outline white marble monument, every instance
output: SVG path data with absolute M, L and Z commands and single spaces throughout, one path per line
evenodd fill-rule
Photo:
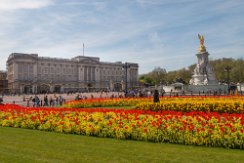
M 215 75 L 212 68 L 209 63 L 208 61 L 208 57 L 209 53 L 206 51 L 206 47 L 204 45 L 204 37 L 198 34 L 198 35 L 200 42 L 199 52 L 196 54 L 198 61 L 197 59 L 197 64 L 194 70 L 194 74 L 193 74 L 192 78 L 189 83 L 192 85 L 213 85 L 218 84 L 217 79 L 216 81 Z

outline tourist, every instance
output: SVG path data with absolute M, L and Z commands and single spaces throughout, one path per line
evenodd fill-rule
M 75 99 L 76 100 L 80 100 L 81 99 L 79 94 L 78 94 Z
M 35 106 L 35 98 L 36 97 L 32 98 L 33 106 L 34 108 Z
M 4 98 L 0 97 L 0 105 L 3 105 L 3 99 Z
M 55 96 L 53 97 L 56 97 L 56 102 L 55 105 L 58 105 L 59 103 L 59 97 L 57 96 L 58 97 Z
M 54 106 L 54 101 L 52 97 L 50 95 L 50 101 L 49 99 L 50 106 Z
M 48 99 L 47 94 L 44 98 L 44 105 L 42 106 L 48 106 Z
M 40 107 L 40 100 L 38 96 L 36 95 L 35 94 L 34 101 L 34 107 Z
M 58 99 L 58 104 L 61 106 L 63 102 L 63 99 L 61 95 L 60 95 Z

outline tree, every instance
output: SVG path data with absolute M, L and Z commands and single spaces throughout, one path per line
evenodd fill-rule
M 213 69 L 217 80 L 221 82 L 229 80 L 232 82 L 239 83 L 244 83 L 244 61 L 243 59 L 223 58 L 222 59 L 212 60 L 209 61 L 209 62 Z M 151 85 L 160 84 L 170 84 L 176 82 L 182 82 L 185 84 L 189 83 L 190 80 L 193 74 L 196 64 L 191 64 L 188 68 L 184 68 L 179 70 L 166 72 L 167 71 L 163 68 L 159 67 L 155 67 L 153 71 L 143 75 L 145 83 L 150 83 Z M 230 72 L 225 71 L 226 66 L 231 68 Z
M 191 78 L 192 72 L 193 72 L 192 68 L 187 68 L 189 69 L 183 68 L 185 69 L 181 69 L 177 71 L 174 71 L 168 72 L 167 77 L 169 83 L 173 83 L 178 82 L 186 84 L 189 83 L 189 82 Z
M 153 71 L 148 73 L 149 74 L 140 75 L 142 76 L 138 79 L 142 82 L 144 82 L 145 85 L 157 85 L 161 83 L 162 84 L 166 84 L 166 75 L 167 73 L 165 69 L 160 67 L 155 67 Z
M 150 86 L 154 85 L 154 81 L 153 80 L 149 75 L 145 74 L 146 75 L 141 75 L 143 76 L 139 77 L 140 84 L 141 83 L 145 86 Z
M 231 58 L 224 58 L 220 59 L 214 60 L 209 61 L 209 62 L 213 69 L 217 80 L 221 82 L 227 82 L 228 80 L 232 82 L 238 83 L 243 83 L 244 81 L 244 60 L 242 59 L 236 59 L 238 60 Z M 169 83 L 172 83 L 177 81 L 181 81 L 187 83 L 189 83 L 189 79 L 190 80 L 193 73 L 194 69 L 196 66 L 196 64 L 192 64 L 194 65 L 190 65 L 186 70 L 186 68 L 174 71 L 171 71 L 167 73 L 167 78 Z M 226 72 L 226 67 L 230 67 L 231 69 L 227 71 Z
M 155 67 L 153 71 L 151 72 L 151 76 L 155 83 L 155 85 L 166 84 L 167 78 L 166 80 L 166 75 L 167 73 L 165 69 L 160 67 Z
M 220 81 L 228 81 L 228 80 L 232 82 L 238 82 L 243 83 L 244 81 L 244 60 L 242 59 L 238 59 L 236 60 L 232 58 L 224 58 L 216 60 L 210 62 L 214 70 L 216 77 L 217 80 Z M 227 71 L 226 68 L 226 67 L 228 67 L 231 69 Z
M 174 83 L 176 76 L 177 71 L 171 71 L 167 73 L 167 83 L 170 84 Z

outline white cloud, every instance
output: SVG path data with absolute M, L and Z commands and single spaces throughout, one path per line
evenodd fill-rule
M 6 59 L 10 53 L 15 52 L 37 53 L 41 56 L 45 56 L 65 58 L 70 58 L 78 55 L 82 55 L 82 43 L 85 42 L 85 55 L 90 56 L 97 56 L 103 61 L 111 61 L 134 62 L 139 63 L 140 73 L 150 72 L 155 66 L 165 67 L 167 71 L 179 69 L 190 65 L 196 62 L 196 55 L 199 44 L 197 33 L 205 35 L 207 49 L 213 58 L 230 57 L 240 56 L 243 51 L 242 46 L 244 42 L 243 31 L 244 26 L 243 19 L 242 1 L 238 0 L 231 2 L 218 0 L 214 1 L 208 0 L 204 1 L 184 0 L 119 0 L 113 1 L 91 0 L 0 0 L 0 50 L 2 59 L 0 61 L 0 69 L 5 69 Z M 45 12 L 38 10 L 32 10 L 46 7 L 51 5 L 51 8 L 44 8 Z
M 161 49 L 165 46 L 162 40 L 162 37 L 161 39 L 158 33 L 158 32 L 154 32 L 149 34 L 149 39 L 152 43 L 154 47 L 154 48 L 158 48 Z
M 136 2 L 142 5 L 149 5 L 147 4 L 152 5 L 163 5 L 172 4 L 183 3 L 194 2 L 194 0 L 172 0 L 174 1 L 170 0 L 136 0 Z
M 48 5 L 52 4 L 52 0 L 1 0 L 0 3 L 0 12 L 1 10 L 5 11 L 9 11 L 21 9 L 36 9 L 48 6 Z
M 65 5 L 76 6 L 94 6 L 96 10 L 101 11 L 99 10 L 104 10 L 106 7 L 106 3 L 107 5 L 106 1 L 102 2 L 103 1 L 89 1 L 91 0 L 85 1 L 83 0 L 82 2 L 78 1 L 71 1 L 59 4 L 61 5 Z

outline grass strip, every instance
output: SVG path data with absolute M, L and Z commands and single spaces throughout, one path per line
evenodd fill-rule
M 240 162 L 244 160 L 244 151 L 240 150 L 217 148 L 190 146 L 171 144 L 164 144 L 145 142 L 136 141 L 120 140 L 105 138 L 90 137 L 70 134 L 63 134 L 33 130 L 14 128 L 0 127 L 0 158 L 1 162 L 26 162 L 24 163 L 33 162 L 90 162 L 94 163 L 99 162 L 99 163 L 106 162 L 106 163 L 127 162 L 178 162 Z

